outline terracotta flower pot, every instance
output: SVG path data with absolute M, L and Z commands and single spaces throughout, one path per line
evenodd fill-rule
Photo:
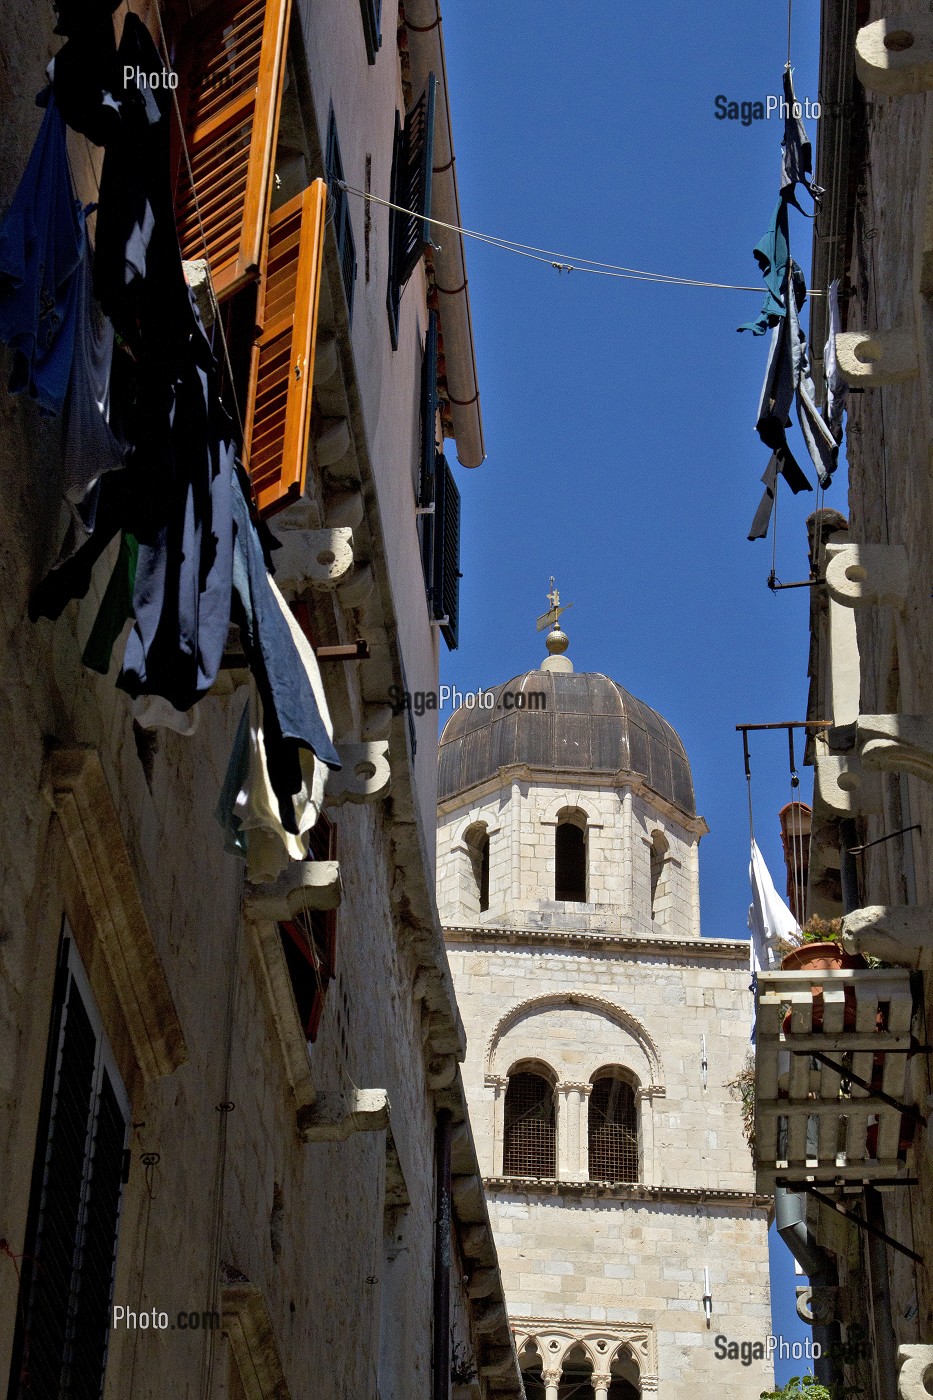
M 836 970 L 842 968 L 844 954 L 840 945 L 834 942 L 810 942 L 792 950 L 783 957 L 781 964 L 781 970 Z

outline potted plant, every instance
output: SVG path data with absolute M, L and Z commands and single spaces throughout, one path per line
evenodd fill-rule
M 863 968 L 868 965 L 860 954 L 849 954 L 844 951 L 841 940 L 841 918 L 825 919 L 817 915 L 812 915 L 802 929 L 802 944 L 785 955 L 781 964 L 782 970 L 836 970 L 842 968 Z
M 760 1400 L 833 1400 L 831 1391 L 821 1383 L 817 1381 L 813 1375 L 809 1374 L 801 1377 L 793 1377 L 779 1390 L 761 1393 Z

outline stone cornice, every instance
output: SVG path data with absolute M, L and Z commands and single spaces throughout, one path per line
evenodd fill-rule
M 717 959 L 747 963 L 749 955 L 748 940 L 717 940 L 704 938 L 689 940 L 664 939 L 650 935 L 638 936 L 609 933 L 576 932 L 554 929 L 532 929 L 497 926 L 470 926 L 450 925 L 445 928 L 445 939 L 451 943 L 471 943 L 540 944 L 574 950 L 615 950 L 632 954 L 655 953 L 668 957 L 670 961 L 705 959 Z
M 773 1205 L 773 1197 L 767 1194 L 717 1188 L 698 1188 L 590 1181 L 575 1181 L 539 1178 L 501 1177 L 483 1177 L 485 1190 L 494 1195 L 503 1193 L 560 1196 L 587 1197 L 644 1203 L 659 1202 L 707 1205 L 730 1205 L 751 1210 L 770 1209 Z

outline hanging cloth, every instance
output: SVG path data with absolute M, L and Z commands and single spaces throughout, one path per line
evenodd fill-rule
M 783 88 L 785 121 L 782 149 L 781 200 L 791 204 L 809 218 L 796 199 L 796 187 L 799 183 L 809 192 L 818 208 L 824 191 L 822 187 L 815 185 L 809 178 L 812 173 L 812 148 L 806 132 L 795 96 L 791 68 L 786 66 L 783 77 Z
M 123 532 L 119 552 L 96 618 L 83 653 L 82 661 L 88 668 L 106 675 L 110 668 L 113 648 L 127 621 L 132 617 L 133 595 L 138 556 L 138 543 L 131 534 Z
M 767 293 L 761 311 L 755 321 L 743 324 L 736 328 L 740 331 L 747 330 L 759 337 L 783 320 L 787 315 L 786 282 L 790 260 L 787 205 L 784 200 L 778 200 L 768 229 L 753 251 L 766 285 Z
M 251 517 L 238 470 L 232 476 L 233 515 L 236 529 L 233 572 L 234 614 L 262 703 L 266 757 L 271 783 L 278 799 L 281 823 L 285 830 L 298 834 L 292 797 L 301 792 L 305 782 L 300 763 L 300 749 L 308 749 L 330 768 L 340 769 L 341 763 L 328 730 L 328 720 L 319 703 L 312 678 L 318 667 L 309 647 L 313 670 L 301 656 L 290 621 L 284 616 L 281 598 L 268 570 L 259 532 Z
M 749 875 L 752 893 L 752 903 L 749 910 L 750 946 L 750 967 L 753 975 L 762 970 L 770 970 L 778 964 L 786 945 L 799 946 L 802 941 L 802 934 L 796 918 L 776 890 L 770 873 L 754 838 L 752 836 Z
M 46 414 L 61 414 L 70 376 L 79 302 L 78 273 L 84 248 L 85 235 L 82 208 L 75 198 L 67 159 L 65 124 L 50 92 L 36 100 L 47 103 L 42 123 L 28 163 L 9 210 L 0 227 L 0 342 L 10 346 L 14 356 L 9 388 L 11 393 L 28 393 Z
M 837 445 L 841 445 L 843 434 L 843 416 L 848 387 L 839 370 L 836 352 L 836 337 L 841 331 L 838 294 L 839 290 L 839 278 L 831 283 L 828 294 L 829 312 L 829 326 L 827 339 L 824 348 L 824 373 L 826 385 L 826 402 L 824 419 Z

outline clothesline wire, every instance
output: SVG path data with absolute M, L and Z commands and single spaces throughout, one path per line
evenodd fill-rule
M 179 129 L 181 149 L 183 153 L 200 235 L 206 256 L 209 261 L 209 247 L 197 192 L 177 90 L 172 88 L 172 98 Z M 246 442 L 245 425 L 238 398 L 229 347 L 223 323 L 223 318 L 215 301 L 215 323 L 220 337 L 230 390 L 240 431 L 241 448 L 244 464 L 248 466 L 248 446 Z M 170 53 L 162 17 L 162 0 L 158 0 L 155 8 L 161 38 L 164 60 L 169 63 Z
M 459 234 L 485 244 L 550 266 L 559 272 L 577 271 L 623 280 L 635 280 L 667 285 L 751 292 L 761 292 L 761 286 L 724 283 L 651 272 L 589 258 L 570 255 L 471 229 L 431 217 L 426 222 L 435 227 Z M 419 212 L 350 185 L 341 179 L 333 182 L 346 193 L 388 209 L 420 219 Z M 825 293 L 820 290 L 808 290 L 808 296 L 821 296 Z

